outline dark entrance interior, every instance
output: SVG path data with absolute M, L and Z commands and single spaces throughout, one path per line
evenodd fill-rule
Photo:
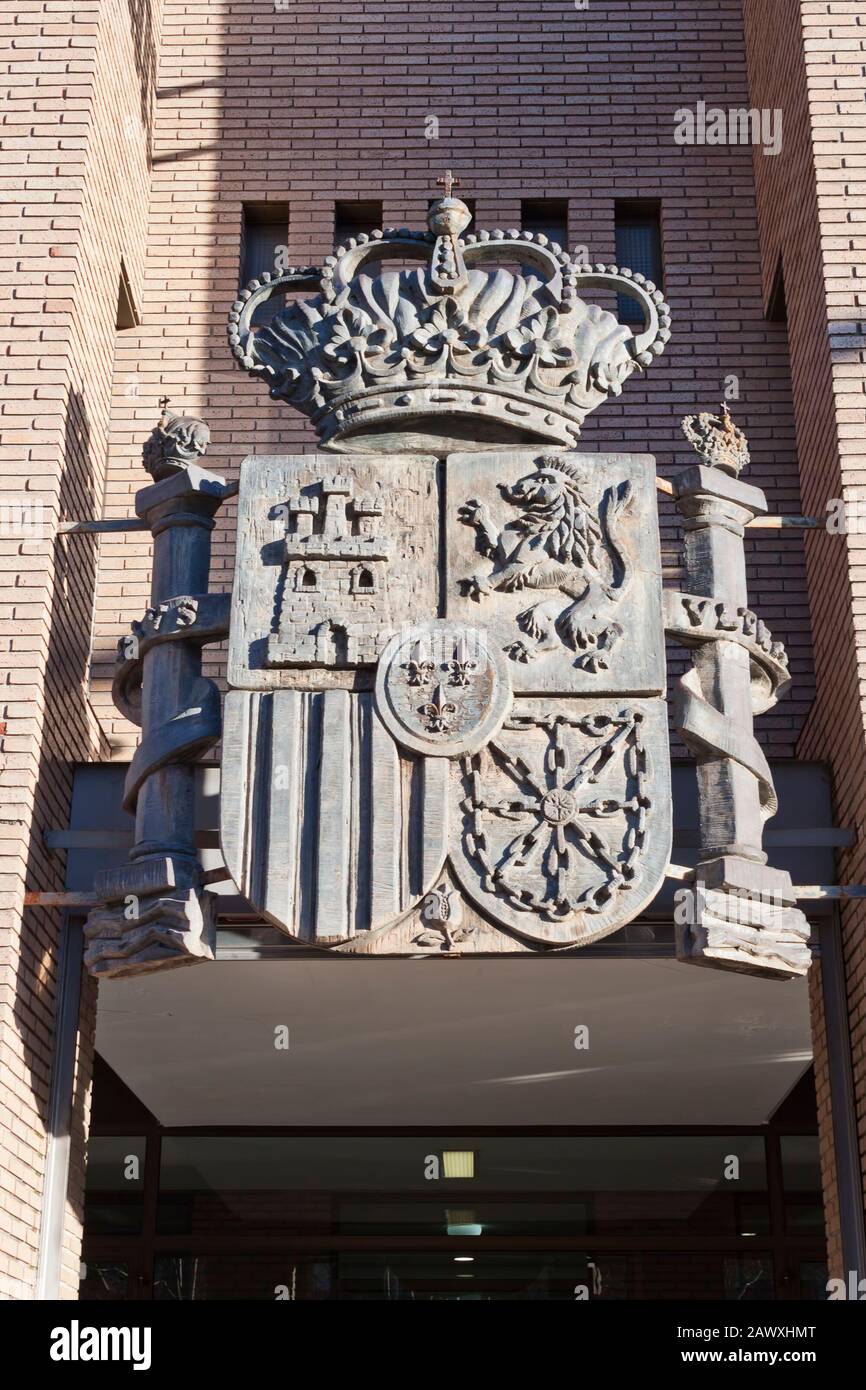
M 405 1130 L 165 1129 L 102 1059 L 97 1058 L 87 1184 L 82 1299 L 430 1300 L 817 1299 L 826 1297 L 823 1213 L 811 1068 L 764 1126 L 715 1128 Z

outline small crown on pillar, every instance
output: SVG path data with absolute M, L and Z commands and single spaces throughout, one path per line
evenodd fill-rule
M 748 441 L 744 432 L 735 425 L 727 405 L 724 401 L 720 406 L 721 413 L 718 417 L 706 412 L 685 417 L 682 422 L 683 432 L 695 450 L 708 466 L 716 467 L 736 477 L 747 466 L 750 460 Z
M 285 400 L 311 418 L 322 443 L 334 449 L 372 451 L 396 447 L 438 448 L 545 443 L 572 447 L 586 415 L 609 397 L 618 395 L 630 373 L 648 367 L 670 339 L 670 315 L 661 292 L 643 276 L 615 266 L 583 264 L 540 233 L 518 230 L 468 231 L 472 212 L 452 191 L 459 183 L 449 169 L 438 182 L 444 193 L 429 206 L 426 231 L 392 229 L 354 236 L 327 258 L 321 270 L 291 269 L 277 275 L 266 272 L 243 289 L 229 316 L 229 341 L 238 364 L 266 383 L 273 398 Z M 644 324 L 639 329 L 618 321 L 614 314 L 582 299 L 577 290 L 614 291 L 637 301 Z M 314 299 L 287 302 L 265 325 L 253 326 L 256 309 L 265 301 L 313 286 L 321 291 Z M 419 268 L 388 271 L 381 266 L 388 260 L 422 262 Z
M 195 417 L 178 416 L 168 412 L 169 397 L 160 397 L 161 417 L 143 446 L 142 459 L 145 468 L 157 482 L 173 473 L 186 470 L 206 452 L 210 439 L 210 429 L 204 421 Z

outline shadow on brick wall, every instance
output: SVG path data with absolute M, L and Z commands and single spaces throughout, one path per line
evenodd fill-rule
M 46 849 L 45 830 L 68 825 L 74 765 L 93 756 L 93 723 L 88 710 L 87 684 L 90 638 L 97 567 L 97 536 L 75 535 L 56 538 L 51 534 L 44 543 L 55 547 L 44 683 L 45 719 L 35 786 L 34 811 L 25 872 L 26 889 L 58 890 L 65 886 L 65 855 Z M 25 909 L 14 1007 L 35 1110 L 46 1132 L 50 1122 L 50 1083 L 57 1044 L 56 1027 L 59 981 L 59 944 L 63 918 L 59 909 Z M 96 514 L 91 432 L 83 396 L 75 391 L 68 400 L 63 467 L 60 476 L 57 517 L 60 521 Z M 73 1127 L 73 1153 L 83 1153 L 95 1014 L 95 983 L 85 978 L 82 991 L 81 1036 L 71 1115 L 64 1115 L 63 1130 Z M 82 1182 L 71 1181 L 68 1200 L 79 1216 L 82 1204 Z M 53 1048 L 45 1048 L 45 1038 L 53 1039 Z
M 150 147 L 153 128 L 153 96 L 158 58 L 152 0 L 127 0 L 136 71 L 139 83 L 141 118 L 148 137 L 148 147 Z

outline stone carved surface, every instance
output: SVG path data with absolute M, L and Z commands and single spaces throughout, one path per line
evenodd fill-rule
M 165 410 L 143 448 L 142 457 L 145 468 L 156 481 L 185 470 L 191 465 L 195 465 L 207 450 L 210 439 L 210 429 L 204 421 L 194 417 L 177 416 Z
M 225 700 L 221 800 L 221 841 L 227 867 L 238 887 L 271 921 L 304 942 L 339 943 L 396 919 L 431 889 L 442 869 L 447 847 L 447 762 L 404 755 L 376 715 L 371 694 L 334 689 L 317 692 L 284 689 L 267 692 L 231 691 Z
M 269 667 L 294 664 L 329 666 L 375 663 L 380 633 L 391 625 L 391 587 L 388 567 L 393 548 L 392 536 L 382 533 L 381 526 L 390 499 L 383 493 L 359 496 L 349 476 L 330 475 L 287 499 L 285 509 L 288 517 L 283 552 L 287 570 L 281 577 L 282 591 L 277 630 L 269 635 L 266 662 Z
M 141 641 L 169 627 L 176 628 L 187 628 L 194 624 L 198 616 L 198 599 L 194 596 L 179 596 L 178 598 L 162 602 L 158 605 L 147 609 L 141 621 L 134 621 L 131 625 L 133 637 Z
M 210 894 L 202 893 L 198 875 L 166 859 L 126 866 L 122 873 L 97 877 L 97 888 L 106 901 L 89 914 L 84 930 L 87 968 L 96 977 L 124 978 L 213 959 L 216 935 Z
M 802 975 L 808 967 L 810 927 L 808 920 L 798 908 L 789 873 L 735 857 L 724 857 L 701 864 L 696 875 L 694 921 L 677 929 L 679 955 L 689 963 L 780 978 Z
M 659 888 L 670 854 L 671 810 L 663 640 L 665 628 L 694 651 L 695 666 L 678 688 L 678 725 L 697 756 L 705 845 L 731 844 L 731 864 L 760 854 L 760 825 L 776 806 L 769 770 L 751 731 L 751 714 L 771 703 L 788 680 L 784 652 L 745 602 L 744 579 L 725 590 L 716 577 L 742 570 L 741 524 L 761 506 L 760 494 L 718 469 L 693 468 L 676 480 L 686 518 L 689 592 L 661 594 L 654 469 L 647 457 L 501 450 L 432 458 L 343 455 L 335 473 L 333 455 L 246 462 L 239 499 L 239 558 L 231 617 L 232 690 L 225 711 L 222 841 L 229 872 L 252 903 L 293 938 L 350 953 L 473 953 L 568 948 L 599 939 L 637 917 Z M 803 920 L 794 909 L 732 908 L 715 896 L 682 943 L 682 959 L 771 974 L 797 973 L 804 958 Z M 371 645 L 344 646 L 340 657 L 303 645 L 318 623 L 347 623 L 342 603 L 354 600 L 352 568 L 364 556 Z M 344 582 L 329 587 L 320 571 L 310 592 L 288 577 L 318 566 L 338 566 Z M 719 678 L 741 693 L 744 707 L 716 708 L 712 695 Z M 300 597 L 318 608 L 289 609 Z
M 123 806 L 136 817 L 134 846 L 127 864 L 95 874 L 94 889 L 100 904 L 90 913 L 85 929 L 85 965 L 97 977 L 125 977 L 214 959 L 215 933 L 211 908 L 194 842 L 195 759 L 218 742 L 221 728 L 220 694 L 215 684 L 201 674 L 201 646 L 225 634 L 227 610 L 221 596 L 190 592 L 207 577 L 214 515 L 230 490 L 223 479 L 200 468 L 193 459 L 206 448 L 208 432 L 203 422 L 164 417 L 157 428 L 157 457 L 146 462 L 157 481 L 136 494 L 136 510 L 152 531 L 154 556 L 151 602 L 142 620 L 120 644 L 114 690 L 118 705 L 140 725 L 143 733 L 125 778 Z
M 450 888 L 443 882 L 422 900 L 420 916 L 425 928 L 414 938 L 414 943 L 420 946 L 449 952 L 464 946 L 475 933 L 475 928 L 471 923 L 464 925 L 464 913 L 462 901 L 458 892 Z
M 660 694 L 665 688 L 664 650 L 660 624 L 661 576 L 652 461 L 646 457 L 514 451 L 451 456 L 447 476 L 447 615 L 485 625 L 492 639 L 507 652 L 515 692 L 603 693 L 620 690 Z
M 736 476 L 748 465 L 750 458 L 747 437 L 734 423 L 727 404 L 723 402 L 720 408 L 720 416 L 714 416 L 707 412 L 686 416 L 682 423 L 683 432 L 704 463 Z
M 782 643 L 774 639 L 769 628 L 752 610 L 742 605 L 735 606 L 713 599 L 666 589 L 663 594 L 666 630 L 685 646 L 694 647 L 706 642 L 723 640 L 741 645 L 749 653 L 751 664 L 751 694 L 752 714 L 764 713 L 786 694 L 791 684 L 786 651 Z
M 349 952 L 485 952 L 580 944 L 612 931 L 636 915 L 661 882 L 670 844 L 669 758 L 665 725 L 663 638 L 656 503 L 650 461 L 635 456 L 551 455 L 524 450 L 435 459 L 360 455 L 312 456 L 245 461 L 240 485 L 238 561 L 231 609 L 230 690 L 224 712 L 221 838 L 227 866 L 238 887 L 263 914 L 294 938 Z M 347 638 L 358 638 L 341 605 L 354 601 L 349 575 L 362 554 L 365 567 L 381 566 L 365 597 L 372 602 L 369 646 L 344 647 L 341 665 L 307 642 L 319 623 L 344 623 Z M 474 498 L 487 509 L 488 554 L 478 552 L 479 517 L 466 521 L 466 501 Z M 556 643 L 532 637 L 518 615 L 539 606 L 534 622 L 549 624 Z M 316 587 L 303 592 L 304 610 L 291 574 L 316 568 Z M 465 580 L 481 566 L 494 577 L 467 594 Z M 561 553 L 546 550 L 545 536 L 559 527 L 565 539 Z M 514 655 L 517 639 L 537 647 L 529 660 Z M 602 629 L 615 623 L 623 640 L 601 643 Z M 323 582 L 328 565 L 344 577 L 343 585 Z M 440 565 L 440 532 L 448 561 Z
M 229 319 L 229 340 L 238 364 L 267 384 L 271 393 L 310 416 L 324 444 L 351 450 L 407 450 L 438 436 L 443 450 L 503 442 L 575 443 L 585 416 L 611 395 L 618 395 L 631 372 L 649 366 L 670 337 L 668 308 L 654 284 L 627 269 L 579 264 L 544 236 L 515 230 L 460 234 L 471 219 L 467 207 L 450 196 L 431 205 L 426 233 L 402 229 L 358 236 L 328 258 L 317 280 L 322 292 L 311 300 L 289 304 L 265 326 L 253 329 L 254 310 L 265 300 L 317 281 L 309 268 L 253 281 L 234 304 Z M 578 288 L 614 290 L 637 300 L 645 322 L 638 333 L 578 294 Z M 422 261 L 421 268 L 368 274 L 364 268 L 393 258 Z
M 532 940 L 549 944 L 585 943 L 607 934 L 617 924 L 631 919 L 656 892 L 668 860 L 671 838 L 670 779 L 665 707 L 662 701 L 610 702 L 568 701 L 562 713 L 548 701 L 518 700 L 501 733 L 479 753 L 464 758 L 452 786 L 459 837 L 452 835 L 452 861 L 463 888 L 487 913 Z
M 753 732 L 753 716 L 772 706 L 789 684 L 785 651 L 748 607 L 743 528 L 766 509 L 765 494 L 737 477 L 749 458 L 747 441 L 723 406 L 721 418 L 704 415 L 686 418 L 683 429 L 704 462 L 687 468 L 673 479 L 673 490 L 684 525 L 683 593 L 666 595 L 667 630 L 692 650 L 692 666 L 679 680 L 674 703 L 674 725 L 696 758 L 700 839 L 698 861 L 692 879 L 700 906 L 689 921 L 677 923 L 677 953 L 683 962 L 774 976 L 803 975 L 809 968 L 808 921 L 794 905 L 789 875 L 768 867 L 762 844 L 764 823 L 778 809 L 771 771 Z M 708 884 L 712 893 L 697 891 Z
M 399 744 L 411 750 L 432 756 L 453 757 L 484 745 L 499 729 L 511 706 L 511 687 L 506 660 L 495 646 L 488 648 L 479 630 L 463 624 L 436 621 L 401 629 L 388 644 L 380 657 L 376 685 L 376 706 L 380 717 Z
M 237 554 L 227 677 L 233 687 L 274 688 L 285 683 L 284 671 L 291 671 L 293 684 L 303 683 L 298 670 L 307 669 L 306 684 L 354 685 L 358 667 L 372 670 L 395 625 L 420 621 L 436 612 L 438 600 L 439 472 L 435 459 L 406 456 L 398 461 L 363 457 L 342 459 L 337 473 L 334 457 L 302 455 L 253 457 L 242 462 Z

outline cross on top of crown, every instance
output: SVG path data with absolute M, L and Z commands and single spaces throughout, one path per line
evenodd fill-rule
M 461 186 L 459 177 L 455 177 L 450 169 L 446 169 L 444 176 L 436 180 L 438 186 L 443 187 L 445 198 L 450 198 L 452 193 L 452 188 Z

